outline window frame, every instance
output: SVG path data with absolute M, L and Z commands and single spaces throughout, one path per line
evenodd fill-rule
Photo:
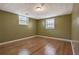
M 27 16 L 23 15 L 18 15 L 19 19 L 18 23 L 19 21 L 19 25 L 28 25 L 29 21 L 29 18 Z M 24 18 L 24 19 L 21 18 L 25 17 Z M 23 22 L 24 20 L 24 24 Z
M 57 18 L 48 18 L 46 19 L 45 20 L 45 28 L 48 29 L 55 29 L 56 27 L 56 20 L 55 19 Z M 53 22 L 51 22 L 55 24 L 50 24 L 50 25 L 52 27 L 49 27 L 47 28 L 48 23 L 46 22 L 49 21 L 49 24 L 51 19 L 52 21 L 53 19 Z M 53 25 L 54 26 L 52 26 L 52 25 Z

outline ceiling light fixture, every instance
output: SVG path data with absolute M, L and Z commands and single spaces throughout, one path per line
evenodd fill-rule
M 37 12 L 38 11 L 41 11 L 42 9 L 42 7 L 36 7 Z
M 43 8 L 44 4 L 42 2 L 42 5 L 41 3 L 39 7 L 38 5 L 35 9 L 37 11 L 43 11 Z

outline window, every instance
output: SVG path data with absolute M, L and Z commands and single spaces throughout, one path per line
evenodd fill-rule
M 46 29 L 55 29 L 55 18 L 50 18 L 52 19 L 46 19 Z
M 29 18 L 25 16 L 19 15 L 19 24 L 22 25 L 28 25 L 29 21 Z

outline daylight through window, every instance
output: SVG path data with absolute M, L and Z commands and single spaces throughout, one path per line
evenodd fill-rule
M 29 18 L 25 16 L 19 15 L 19 25 L 28 25 L 29 21 Z
M 46 29 L 55 29 L 55 18 L 50 18 L 52 19 L 46 19 Z

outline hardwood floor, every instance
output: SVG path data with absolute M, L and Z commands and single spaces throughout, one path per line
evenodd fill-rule
M 71 43 L 70 42 L 58 41 L 60 40 L 47 39 L 39 37 L 36 37 L 34 38 L 21 41 L 8 44 L 4 45 L 1 45 L 0 48 L 0 55 L 24 55 L 22 54 L 27 55 L 72 55 L 73 53 L 72 52 Z

